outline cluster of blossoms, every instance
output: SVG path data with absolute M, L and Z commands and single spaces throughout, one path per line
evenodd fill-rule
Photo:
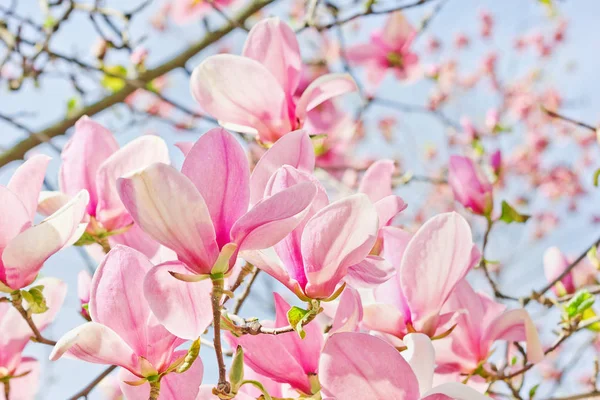
M 37 154 L 20 166 L 6 187 L 1 186 L 0 277 L 0 328 L 0 383 L 5 387 L 5 399 L 32 400 L 38 387 L 39 362 L 21 355 L 30 338 L 54 346 L 49 359 L 72 358 L 91 363 L 119 367 L 119 388 L 126 399 L 201 400 L 208 399 L 403 400 L 486 399 L 487 384 L 498 376 L 498 364 L 491 357 L 501 341 L 530 367 L 546 356 L 536 327 L 525 308 L 510 308 L 472 287 L 467 274 L 476 267 L 489 268 L 465 218 L 456 212 L 444 212 L 425 220 L 417 230 L 403 229 L 395 219 L 410 205 L 392 191 L 397 167 L 393 160 L 378 160 L 365 169 L 355 193 L 340 195 L 327 189 L 315 172 L 343 161 L 347 142 L 334 136 L 323 139 L 320 134 L 340 126 L 347 117 L 337 106 L 334 98 L 358 90 L 349 74 L 320 73 L 307 77 L 294 32 L 279 19 L 266 19 L 253 26 L 241 55 L 220 54 L 206 58 L 191 75 L 191 92 L 204 111 L 217 119 L 222 127 L 207 130 L 196 142 L 177 144 L 185 157 L 180 169 L 172 165 L 167 144 L 157 136 L 143 135 L 120 148 L 110 130 L 84 116 L 62 152 L 58 191 L 41 191 L 49 159 Z M 371 84 L 378 85 L 389 71 L 403 81 L 417 72 L 418 58 L 410 48 L 417 31 L 397 12 L 367 43 L 354 46 L 346 55 L 352 65 L 365 65 Z M 451 156 L 448 167 L 448 183 L 456 200 L 471 214 L 486 219 L 489 231 L 496 222 L 522 222 L 526 217 L 504 202 L 501 213 L 494 212 L 494 183 L 501 178 L 502 154 L 492 153 L 487 172 L 471 157 Z M 79 274 L 80 313 L 86 322 L 65 334 L 55 343 L 41 336 L 62 306 L 67 286 L 53 277 L 37 279 L 46 259 L 69 245 L 83 246 L 99 263 L 93 275 Z M 241 284 L 260 270 L 283 285 L 274 295 L 275 321 L 239 316 L 239 308 L 231 304 Z M 544 257 L 547 276 L 557 296 L 574 295 L 596 271 L 592 266 L 586 276 L 571 273 L 568 260 L 554 247 Z M 198 349 L 212 337 L 220 379 L 214 384 L 203 382 L 204 365 Z M 255 136 L 248 152 L 232 132 Z M 189 17 L 193 7 L 177 1 L 173 12 Z M 483 36 L 489 36 L 493 26 L 491 16 L 485 14 Z M 518 373 L 520 366 L 504 364 L 502 374 Z M 498 117 L 491 113 L 489 127 L 498 127 Z M 475 129 L 465 120 L 464 127 L 476 137 Z M 36 212 L 47 218 L 35 226 Z M 227 368 L 224 355 L 233 358 Z

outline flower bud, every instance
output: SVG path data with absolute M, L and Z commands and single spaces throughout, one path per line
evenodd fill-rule
M 452 156 L 450 159 L 448 180 L 456 200 L 476 214 L 489 216 L 493 207 L 493 188 L 491 184 L 470 158 L 458 156 Z

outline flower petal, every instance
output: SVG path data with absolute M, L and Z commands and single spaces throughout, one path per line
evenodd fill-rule
M 416 377 L 409 365 L 395 348 L 379 338 L 363 333 L 344 332 L 332 335 L 327 341 L 323 350 L 319 365 L 319 378 L 324 394 L 339 399 L 355 399 L 386 400 L 391 399 L 416 400 L 420 399 L 418 382 Z
M 21 232 L 32 224 L 26 207 L 18 196 L 6 187 L 0 185 L 0 204 L 2 204 L 2 209 L 0 210 L 2 222 L 0 225 L 0 249 L 4 249 L 11 240 Z
M 423 400 L 439 400 L 448 398 L 456 400 L 489 400 L 490 398 L 478 392 L 474 389 L 461 383 L 455 382 L 449 382 L 440 385 L 430 390 L 423 395 Z M 444 398 L 434 397 L 437 394 L 449 396 Z
M 118 365 L 131 371 L 139 373 L 140 369 L 138 359 L 132 349 L 111 329 L 101 324 L 94 322 L 88 322 L 68 332 L 57 342 L 50 355 L 50 360 L 55 361 L 65 355 L 70 358 L 73 358 L 92 363 L 111 365 Z
M 374 162 L 366 171 L 360 183 L 358 191 L 367 194 L 372 202 L 376 202 L 388 196 L 392 195 L 392 176 L 395 170 L 395 166 L 392 160 L 385 159 Z
M 187 176 L 196 187 L 206 203 L 215 229 L 217 243 L 221 247 L 231 241 L 230 232 L 233 225 L 248 209 L 249 197 L 249 169 L 248 160 L 242 147 L 232 134 L 221 128 L 215 128 L 202 135 L 192 148 L 186 157 L 182 167 L 182 173 Z
M 376 202 L 375 205 L 379 217 L 379 221 L 380 229 L 392 222 L 393 218 L 408 207 L 408 206 L 400 196 L 390 195 Z
M 409 364 L 419 383 L 420 393 L 424 393 L 432 387 L 433 378 L 435 366 L 435 351 L 431 341 L 426 335 L 418 333 L 407 334 L 402 340 L 408 349 L 401 354 Z
M 203 397 L 199 396 L 200 386 L 203 376 L 203 363 L 199 356 L 194 362 L 189 370 L 181 374 L 173 372 L 165 375 L 161 380 L 160 395 L 160 400 L 202 400 L 209 399 L 212 397 Z M 119 380 L 120 388 L 127 400 L 148 400 L 150 392 L 150 386 L 147 382 L 142 385 L 136 386 L 129 385 L 125 382 L 138 380 L 140 379 L 123 368 L 119 373 Z M 186 351 L 180 351 L 173 354 L 172 362 L 178 358 L 185 355 Z M 218 397 L 214 396 L 215 400 Z
M 355 288 L 373 288 L 387 281 L 394 275 L 396 271 L 392 264 L 387 261 L 383 258 L 376 256 L 368 256 L 360 262 L 349 267 L 346 275 L 343 280 Z
M 90 292 L 89 313 L 93 321 L 100 323 L 111 329 L 122 338 L 137 355 L 142 356 L 152 363 L 158 369 L 174 347 L 177 338 L 169 333 L 165 328 L 155 323 L 148 304 L 144 296 L 144 279 L 147 273 L 152 269 L 152 265 L 146 257 L 134 249 L 119 245 L 115 247 L 107 254 L 94 275 Z
M 272 175 L 281 167 L 285 165 L 291 166 L 303 172 L 312 173 L 315 165 L 315 155 L 313 145 L 307 132 L 302 130 L 298 130 L 287 134 L 282 137 L 260 158 L 253 171 L 250 180 L 250 187 L 251 191 L 250 200 L 251 204 L 257 204 L 264 196 L 265 188 Z
M 180 281 L 171 276 L 169 272 L 188 273 L 187 268 L 181 262 L 174 261 L 159 265 L 151 269 L 144 279 L 144 292 L 150 308 L 161 324 L 173 334 L 183 339 L 194 340 L 201 336 L 212 321 L 211 294 L 212 286 L 210 280 L 191 283 Z
M 105 160 L 119 149 L 119 145 L 110 131 L 98 123 L 85 116 L 78 120 L 75 126 L 75 132 L 64 147 L 61 153 L 62 163 L 59 172 L 59 186 L 61 191 L 71 196 L 75 195 L 84 188 L 90 195 L 90 201 L 87 208 L 88 214 L 95 215 L 97 202 L 96 177 L 97 170 Z
M 70 199 L 69 195 L 58 191 L 41 191 L 39 194 L 37 212 L 46 217 L 51 215 L 57 211 L 66 204 L 67 204 Z
M 529 361 L 535 363 L 540 362 L 544 357 L 544 353 L 536 327 L 528 312 L 524 309 L 513 309 L 505 312 L 496 318 L 490 325 L 486 334 L 485 338 L 491 342 L 500 339 L 508 341 L 521 341 L 526 340 L 527 344 L 527 353 Z
M 272 247 L 264 250 L 256 250 L 244 251 L 240 253 L 242 258 L 254 265 L 279 281 L 292 291 L 298 295 L 302 295 L 302 289 L 297 280 L 291 277 Z
M 30 400 L 35 398 L 40 385 L 40 372 L 41 368 L 40 364 L 37 360 L 30 357 L 24 357 L 17 368 L 14 372 L 14 376 L 24 375 L 10 380 L 10 400 Z M 0 394 L 0 400 L 7 400 L 4 395 L 4 389 Z
M 254 25 L 247 37 L 242 54 L 243 56 L 256 60 L 268 69 L 277 80 L 287 96 L 291 97 L 297 89 L 300 80 L 302 68 L 302 63 L 299 46 L 294 32 L 286 23 L 275 17 L 265 19 Z
M 119 197 L 116 182 L 118 178 L 148 166 L 156 162 L 168 164 L 170 160 L 167 145 L 160 137 L 152 135 L 144 135 L 133 140 L 110 156 L 98 169 L 96 185 L 97 185 L 98 200 L 96 214 L 97 219 L 109 230 L 120 228 L 130 223 L 131 219 Z
M 185 176 L 169 165 L 157 163 L 128 177 L 119 179 L 117 185 L 123 203 L 136 223 L 156 240 L 167 247 L 175 251 L 180 259 L 192 270 L 201 274 L 208 274 L 217 258 L 219 251 L 215 238 L 215 233 L 208 209 L 204 200 L 192 182 Z
M 306 293 L 313 298 L 325 298 L 333 294 L 337 285 L 346 274 L 349 267 L 362 261 L 369 253 L 375 243 L 378 226 L 378 218 L 375 208 L 366 195 L 362 194 L 357 194 L 335 202 L 322 209 L 313 216 L 306 225 L 302 235 L 301 246 L 307 280 Z
M 80 223 L 84 216 L 89 199 L 88 193 L 84 189 L 54 214 L 38 225 L 25 230 L 8 243 L 2 255 L 2 260 L 4 264 L 6 273 L 6 283 L 14 289 L 21 288 L 33 282 L 43 263 L 52 255 L 66 245 L 72 244 L 74 235 L 80 228 Z
M 7 186 L 10 190 L 18 196 L 29 213 L 30 221 L 33 221 L 35 216 L 38 202 L 38 197 L 43 184 L 47 166 L 51 158 L 44 155 L 35 155 L 23 163 L 14 173 Z
M 226 54 L 220 54 L 209 57 L 194 69 L 191 79 L 191 87 L 193 95 L 203 109 L 218 119 L 220 123 L 230 123 L 251 128 L 265 141 L 275 141 L 280 136 L 290 131 L 291 127 L 287 111 L 287 104 L 284 91 L 275 77 L 262 65 L 258 62 L 249 58 Z
M 363 309 L 360 295 L 357 290 L 351 287 L 346 287 L 340 297 L 340 301 L 333 319 L 332 326 L 330 334 L 342 332 L 353 332 L 358 330 L 358 327 L 363 317 Z
M 399 309 L 392 305 L 379 303 L 366 305 L 364 306 L 363 317 L 363 326 L 368 329 L 390 334 L 397 337 L 402 337 L 406 331 L 406 327 L 404 321 L 404 317 Z
M 412 322 L 416 329 L 428 331 L 436 328 L 430 325 L 439 314 L 442 307 L 456 286 L 479 259 L 479 254 L 473 243 L 470 227 L 463 217 L 454 212 L 438 215 L 427 221 L 412 238 L 403 255 L 399 276 L 402 290 L 410 309 Z
M 321 76 L 313 81 L 302 94 L 296 106 L 296 118 L 301 121 L 304 121 L 306 114 L 324 102 L 332 98 L 348 93 L 356 91 L 357 87 L 352 77 L 348 74 L 327 74 Z
M 309 211 L 313 200 L 317 192 L 316 186 L 311 182 L 302 182 L 265 199 L 257 204 L 237 221 L 233 227 L 231 235 L 234 242 L 238 244 L 241 250 L 256 250 L 268 248 L 280 241 L 298 226 Z

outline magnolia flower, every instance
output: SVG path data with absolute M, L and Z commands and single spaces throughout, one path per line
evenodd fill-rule
M 179 274 L 180 279 L 197 281 L 211 274 L 227 274 L 235 263 L 238 250 L 250 250 L 267 248 L 278 242 L 297 226 L 307 213 L 316 193 L 316 186 L 310 182 L 304 182 L 284 190 L 257 203 L 248 211 L 250 194 L 248 161 L 243 149 L 233 136 L 223 129 L 215 128 L 202 135 L 186 156 L 181 172 L 165 164 L 154 164 L 118 181 L 118 189 L 124 204 L 135 222 L 155 240 L 176 252 L 178 258 L 194 276 Z
M 388 70 L 393 71 L 398 79 L 406 79 L 415 74 L 418 61 L 418 57 L 410 48 L 416 34 L 415 30 L 401 12 L 395 12 L 389 16 L 382 30 L 372 33 L 370 42 L 353 46 L 348 49 L 345 54 L 349 62 L 356 65 L 366 65 L 368 78 L 372 85 L 377 86 L 383 79 Z
M 31 357 L 23 357 L 22 352 L 34 334 L 27 323 L 16 309 L 9 302 L 0 302 L 0 353 L 0 382 L 5 378 L 9 380 L 10 388 L 10 399 L 27 400 L 33 400 L 39 386 L 39 362 Z M 51 278 L 44 278 L 36 282 L 36 286 L 43 286 L 42 290 L 48 309 L 44 313 L 32 315 L 32 319 L 39 331 L 43 331 L 54 319 L 61 307 L 67 291 L 66 284 L 57 279 Z M 0 400 L 7 400 L 4 396 L 4 390 L 0 390 Z
M 152 269 L 152 264 L 144 255 L 133 249 L 118 244 L 107 254 L 94 275 L 90 292 L 89 311 L 91 321 L 68 332 L 58 341 L 50 356 L 53 361 L 65 356 L 92 363 L 121 366 L 121 387 L 127 399 L 147 399 L 150 389 L 147 380 L 164 374 L 161 380 L 161 399 L 195 400 L 202 377 L 202 363 L 200 359 L 196 360 L 189 371 L 181 375 L 170 371 L 170 367 L 178 362 L 188 352 L 175 349 L 185 341 L 168 332 L 157 320 L 144 297 L 144 277 Z
M 18 168 L 6 187 L 0 185 L 0 218 L 2 222 L 0 232 L 0 290 L 11 291 L 25 287 L 33 282 L 45 261 L 56 252 L 78 240 L 87 224 L 81 224 L 89 198 L 85 190 L 80 191 L 70 200 L 39 224 L 33 225 L 39 195 L 49 158 L 40 154 L 29 159 Z
M 365 306 L 363 323 L 367 328 L 402 338 L 409 332 L 422 332 L 433 338 L 450 321 L 454 313 L 442 313 L 443 307 L 456 286 L 479 260 L 480 254 L 473 242 L 470 227 L 463 217 L 454 212 L 437 215 L 429 220 L 412 236 L 398 228 L 385 228 L 383 235 L 383 246 L 382 255 L 397 268 L 396 276 L 375 289 L 376 303 Z
M 241 345 L 244 350 L 244 358 L 246 365 L 256 372 L 280 383 L 289 384 L 292 388 L 309 395 L 314 393 L 314 380 L 318 371 L 319 355 L 323 345 L 323 336 L 317 322 L 313 321 L 304 327 L 306 335 L 303 340 L 294 332 L 281 335 L 245 335 L 237 338 L 230 334 L 228 338 L 233 347 Z M 263 322 L 262 325 L 268 327 L 279 327 L 288 326 L 287 315 L 290 306 L 280 295 L 274 293 L 275 302 L 276 318 L 274 322 Z
M 43 192 L 39 206 L 40 213 L 47 215 L 81 190 L 86 189 L 90 196 L 86 212 L 91 221 L 87 230 L 94 235 L 114 232 L 125 231 L 117 235 L 110 236 L 110 242 L 124 244 L 139 250 L 149 257 L 154 256 L 160 247 L 136 226 L 132 226 L 132 219 L 123 205 L 117 192 L 116 183 L 117 178 L 155 162 L 170 163 L 167 145 L 160 137 L 149 135 L 138 137 L 121 148 L 111 132 L 98 123 L 85 116 L 75 123 L 75 132 L 65 146 L 61 154 L 62 162 L 59 173 L 59 192 Z
M 324 102 L 334 97 L 356 90 L 356 84 L 348 74 L 325 74 L 313 81 L 299 97 L 294 96 L 302 75 L 302 62 L 298 42 L 292 29 L 277 18 L 270 18 L 261 21 L 252 28 L 247 39 L 241 56 L 222 54 L 209 57 L 194 69 L 191 79 L 191 89 L 194 97 L 205 111 L 217 118 L 223 127 L 236 131 L 256 135 L 260 141 L 267 143 L 275 142 L 285 134 L 303 127 L 309 112 Z
M 448 180 L 454 194 L 455 199 L 465 207 L 470 209 L 473 213 L 481 215 L 489 215 L 493 207 L 493 186 L 478 168 L 474 161 L 467 157 L 455 156 L 450 157 Z
M 260 251 L 245 251 L 242 256 L 280 281 L 301 298 L 325 299 L 331 296 L 343 281 L 356 286 L 373 286 L 388 280 L 393 270 L 381 257 L 370 255 L 377 238 L 380 227 L 405 208 L 404 202 L 396 196 L 371 194 L 380 199 L 375 204 L 364 194 L 353 195 L 330 204 L 324 188 L 310 173 L 314 168 L 314 156 L 309 136 L 299 130 L 284 137 L 265 153 L 255 168 L 251 178 L 251 197 L 252 201 L 277 194 L 303 182 L 311 182 L 319 189 L 310 209 L 299 226 L 271 249 Z
M 436 343 L 436 350 L 444 349 L 443 353 L 439 351 L 437 359 L 440 372 L 450 372 L 470 374 L 482 363 L 486 361 L 491 353 L 494 342 L 500 340 L 511 342 L 527 341 L 527 358 L 529 362 L 536 363 L 543 359 L 544 354 L 535 325 L 526 310 L 522 309 L 507 310 L 505 306 L 480 293 L 476 293 L 465 279 L 456 286 L 445 307 L 445 311 L 458 311 L 456 325 L 449 339 L 442 340 Z
M 396 399 L 411 400 L 441 400 L 445 399 L 468 400 L 481 400 L 489 398 L 467 386 L 459 383 L 446 383 L 432 388 L 435 364 L 435 353 L 432 343 L 426 335 L 415 333 L 406 335 L 403 340 L 407 350 L 401 353 L 397 349 L 381 339 L 364 333 L 345 332 L 332 335 L 325 344 L 319 363 L 319 378 L 323 398 L 331 400 L 359 399 L 380 400 Z

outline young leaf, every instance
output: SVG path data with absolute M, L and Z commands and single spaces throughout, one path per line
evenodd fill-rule
M 567 315 L 571 318 L 573 318 L 584 313 L 588 309 L 592 306 L 595 300 L 594 296 L 586 290 L 581 290 L 576 293 L 573 297 L 567 304 L 565 308 Z
M 502 203 L 502 208 L 501 213 L 500 220 L 508 224 L 515 222 L 518 223 L 523 223 L 527 221 L 530 217 L 529 215 L 522 214 L 517 211 L 509 204 L 505 200 Z
M 287 312 L 287 319 L 290 324 L 303 340 L 306 334 L 303 328 L 304 322 L 311 316 L 311 312 L 298 307 L 294 306 Z
M 23 298 L 25 299 L 29 306 L 29 310 L 34 314 L 40 314 L 46 312 L 48 309 L 45 298 L 43 294 L 43 286 L 37 286 L 27 290 L 23 290 L 22 293 Z

